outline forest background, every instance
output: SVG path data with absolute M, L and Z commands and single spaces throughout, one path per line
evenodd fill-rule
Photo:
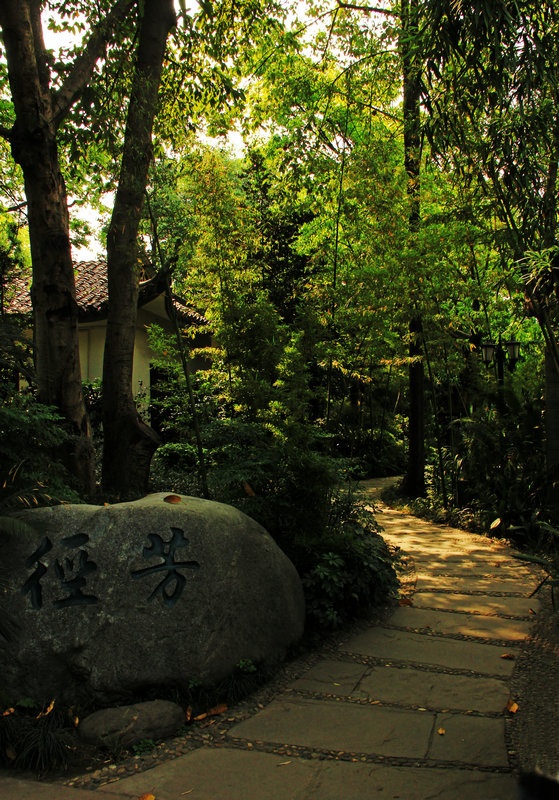
M 293 559 L 304 577 L 311 616 L 330 626 L 393 590 L 390 556 L 347 486 L 364 476 L 404 474 L 403 491 L 422 510 L 453 523 L 512 537 L 524 547 L 553 553 L 557 541 L 559 441 L 557 182 L 559 160 L 558 13 L 552 2 L 402 0 L 371 5 L 339 2 L 280 3 L 253 0 L 172 4 L 171 0 L 4 1 L 0 7 L 3 44 L 0 65 L 2 384 L 0 464 L 4 508 L 38 502 L 131 499 L 154 489 L 198 494 L 237 505 L 264 524 Z M 88 239 L 82 206 L 102 207 L 109 197 L 112 206 L 101 234 L 109 275 L 109 312 L 102 387 L 81 385 L 72 250 Z M 153 273 L 205 317 L 213 345 L 197 353 L 191 346 L 199 327 L 170 338 L 154 326 L 151 333 L 159 379 L 142 416 L 131 377 L 139 279 Z M 20 324 L 5 313 L 14 277 L 32 275 L 34 342 L 31 348 Z M 46 28 L 69 34 L 72 43 L 52 50 L 44 46 Z M 205 368 L 191 374 L 188 364 L 193 356 L 203 357 Z M 18 392 L 14 374 L 25 375 L 30 391 Z M 229 145 L 232 130 L 244 149 Z

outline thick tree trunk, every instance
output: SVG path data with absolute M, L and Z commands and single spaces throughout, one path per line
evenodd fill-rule
M 8 134 L 14 159 L 22 168 L 28 205 L 29 232 L 33 269 L 32 291 L 36 364 L 39 399 L 44 403 L 56 406 L 67 421 L 74 443 L 66 461 L 83 494 L 90 495 L 94 488 L 93 452 L 82 392 L 80 366 L 76 299 L 69 233 L 69 223 L 66 190 L 59 164 L 51 95 L 40 22 L 40 3 L 2 0 L 0 7 L 0 20 L 9 69 L 9 78 L 17 122 Z
M 158 91 L 168 32 L 175 23 L 173 0 L 145 0 L 139 40 L 137 62 L 128 115 L 120 177 L 107 242 L 109 309 L 103 371 L 103 415 L 104 437 L 102 490 L 108 498 L 125 500 L 138 498 L 147 492 L 151 458 L 158 444 L 157 434 L 139 418 L 133 397 L 132 372 L 139 283 L 137 252 L 137 238 L 151 154 L 151 134 L 158 103 Z

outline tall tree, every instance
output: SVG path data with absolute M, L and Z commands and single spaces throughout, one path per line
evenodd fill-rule
M 141 20 L 136 64 L 128 112 L 119 182 L 107 239 L 109 305 L 103 375 L 103 416 L 104 438 L 102 483 L 105 494 L 130 499 L 146 494 L 151 458 L 158 444 L 158 436 L 141 419 L 135 404 L 132 388 L 132 369 L 139 285 L 138 233 L 152 152 L 151 142 L 153 125 L 158 106 L 158 93 L 168 34 L 176 22 L 173 0 L 144 0 Z
M 69 228 L 68 200 L 58 152 L 58 134 L 65 117 L 87 84 L 114 30 L 133 5 L 133 0 L 119 0 L 111 5 L 103 19 L 92 32 L 86 46 L 56 90 L 52 89 L 52 76 L 43 35 L 40 0 L 4 0 L 0 5 L 0 23 L 4 42 L 13 109 L 12 119 L 0 129 L 0 134 L 10 142 L 13 158 L 22 167 L 28 210 L 29 232 L 33 270 L 32 294 L 38 395 L 41 402 L 56 406 L 67 421 L 76 443 L 69 460 L 72 473 L 77 476 L 83 494 L 91 494 L 94 487 L 93 452 L 81 386 L 75 290 Z
M 404 162 L 408 180 L 409 215 L 408 222 L 411 252 L 417 252 L 416 242 L 421 222 L 421 111 L 420 107 L 423 58 L 419 35 L 420 28 L 419 5 L 418 0 L 402 0 L 401 6 L 399 43 L 402 62 L 403 88 L 403 122 Z M 403 488 L 411 496 L 423 496 L 425 491 L 425 383 L 422 335 L 423 323 L 417 301 L 412 298 L 412 303 L 416 306 L 409 327 L 410 342 L 409 349 L 409 415 L 408 462 Z M 414 272 L 418 273 L 417 264 Z

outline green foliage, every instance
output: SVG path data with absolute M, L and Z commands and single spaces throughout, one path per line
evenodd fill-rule
M 394 569 L 394 556 L 382 538 L 372 515 L 365 519 L 363 509 L 359 517 L 352 508 L 347 518 L 339 519 L 336 525 L 327 530 L 324 539 L 314 545 L 310 554 L 313 563 L 303 575 L 308 617 L 311 624 L 319 628 L 338 628 L 349 619 L 353 619 L 393 599 L 397 592 L 398 583 Z
M 54 409 L 40 404 L 31 395 L 15 394 L 0 404 L 0 507 L 5 511 L 66 500 L 79 501 L 79 497 L 70 487 L 71 478 L 61 463 L 53 455 L 67 445 L 69 437 L 64 428 L 60 417 Z
M 327 455 L 331 438 L 309 423 L 309 407 L 312 396 L 309 387 L 310 378 L 305 355 L 305 336 L 299 331 L 286 340 L 279 337 L 272 349 L 258 348 L 247 356 L 250 369 L 243 364 L 243 350 L 229 360 L 231 381 L 220 379 L 218 370 L 196 373 L 193 380 L 205 451 L 209 485 L 213 499 L 235 505 L 260 523 L 269 531 L 303 576 L 310 621 L 313 627 L 332 627 L 389 599 L 397 584 L 391 556 L 372 521 L 355 509 L 352 495 L 337 490 L 340 463 Z M 171 437 L 155 456 L 151 478 L 155 489 L 197 494 L 194 449 L 188 409 L 171 365 L 163 404 L 172 414 L 163 414 L 165 435 Z M 157 341 L 163 352 L 170 353 L 159 331 Z M 232 373 L 232 366 L 238 362 L 238 372 Z M 239 317 L 230 322 L 234 330 Z M 218 376 L 212 387 L 212 375 Z
M 132 745 L 132 752 L 137 756 L 145 755 L 151 753 L 156 746 L 156 742 L 152 739 L 144 739 Z

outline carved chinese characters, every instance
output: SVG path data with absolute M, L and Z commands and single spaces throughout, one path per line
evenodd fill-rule
M 178 560 L 178 550 L 186 548 L 189 542 L 181 528 L 171 527 L 171 538 L 167 542 L 160 534 L 148 533 L 149 545 L 143 548 L 143 557 L 149 560 L 161 558 L 149 567 L 131 571 L 131 579 L 137 579 L 156 574 L 162 574 L 161 579 L 147 599 L 152 600 L 159 594 L 165 606 L 172 608 L 180 597 L 186 583 L 185 570 L 197 571 L 201 565 L 195 560 Z M 53 566 L 53 583 L 58 584 L 61 592 L 68 595 L 51 601 L 54 608 L 64 608 L 99 603 L 99 598 L 92 594 L 85 594 L 88 575 L 97 570 L 97 564 L 89 558 L 87 549 L 89 535 L 82 533 L 60 539 L 60 549 L 67 549 L 61 560 L 55 559 Z M 28 595 L 31 607 L 36 610 L 43 608 L 43 580 L 49 571 L 42 558 L 53 550 L 53 544 L 47 535 L 40 542 L 38 547 L 25 561 L 26 568 L 34 570 L 22 586 L 22 593 Z
M 163 494 L 149 496 L 139 501 L 108 506 L 69 505 L 23 511 L 21 516 L 37 530 L 35 536 L 0 536 L 0 562 L 8 581 L 2 596 L 3 611 L 13 622 L 14 638 L 0 644 L 0 673 L 8 696 L 47 699 L 94 700 L 100 702 L 128 701 L 135 692 L 196 682 L 206 684 L 224 679 L 242 659 L 267 662 L 279 660 L 303 632 L 304 604 L 300 580 L 292 564 L 260 525 L 230 506 L 185 496 L 170 504 Z

